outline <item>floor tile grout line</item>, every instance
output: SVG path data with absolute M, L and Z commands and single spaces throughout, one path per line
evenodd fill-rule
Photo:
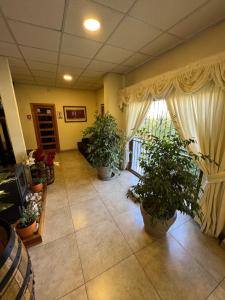
M 198 265 L 207 273 L 218 283 L 218 281 L 212 273 L 207 269 L 205 267 L 199 260 L 199 259 L 192 255 L 191 251 L 183 246 L 181 242 L 174 237 L 176 236 L 174 236 L 170 233 L 168 234 L 181 246 L 184 250 Z

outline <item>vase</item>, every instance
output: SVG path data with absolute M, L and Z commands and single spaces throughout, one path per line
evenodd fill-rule
M 26 227 L 25 227 L 20 228 L 19 226 L 19 222 L 16 227 L 16 231 L 21 238 L 22 239 L 24 239 L 32 235 L 36 230 L 36 221 L 34 221 L 34 222 Z

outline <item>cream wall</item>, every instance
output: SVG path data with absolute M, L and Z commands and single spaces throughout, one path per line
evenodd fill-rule
M 63 106 L 86 106 L 87 112 L 87 122 L 64 123 L 64 119 L 57 119 L 59 136 L 60 146 L 60 150 L 67 150 L 77 148 L 77 142 L 81 140 L 82 136 L 82 130 L 93 123 L 96 109 L 96 96 L 95 92 L 91 91 L 76 90 L 59 88 L 42 87 L 38 86 L 29 85 L 15 84 L 15 90 L 21 122 L 27 149 L 34 149 L 37 147 L 35 133 L 33 124 L 33 120 L 28 120 L 26 115 L 31 115 L 31 110 L 30 103 L 48 103 L 55 104 L 56 112 L 61 112 L 63 115 Z
M 220 23 L 201 33 L 197 36 L 183 44 L 153 60 L 132 72 L 126 75 L 126 86 L 134 84 L 138 82 L 174 69 L 182 67 L 194 62 L 215 54 L 225 51 L 225 21 Z
M 7 58 L 3 57 L 0 57 L 0 95 L 1 101 L 3 106 L 10 138 L 12 145 L 16 161 L 18 163 L 22 161 L 26 158 L 26 150 L 25 143 L 18 110 L 16 99 L 15 95 L 12 81 L 11 74 Z
M 98 109 L 96 109 L 98 113 L 101 113 L 101 104 L 104 104 L 104 87 L 96 91 L 96 106 L 97 104 L 96 108 Z

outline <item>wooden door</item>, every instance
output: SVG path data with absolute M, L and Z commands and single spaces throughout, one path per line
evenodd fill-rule
M 59 140 L 58 135 L 58 131 L 56 119 L 55 106 L 54 104 L 42 104 L 32 103 L 31 106 L 32 113 L 35 130 L 35 131 L 37 142 L 38 147 L 46 151 L 60 151 Z

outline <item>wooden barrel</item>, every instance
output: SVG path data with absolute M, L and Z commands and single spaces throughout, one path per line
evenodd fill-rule
M 34 300 L 33 281 L 33 275 L 31 267 L 31 262 L 27 251 L 21 240 L 9 224 L 4 221 L 5 220 L 0 219 L 0 284 L 0 300 Z

